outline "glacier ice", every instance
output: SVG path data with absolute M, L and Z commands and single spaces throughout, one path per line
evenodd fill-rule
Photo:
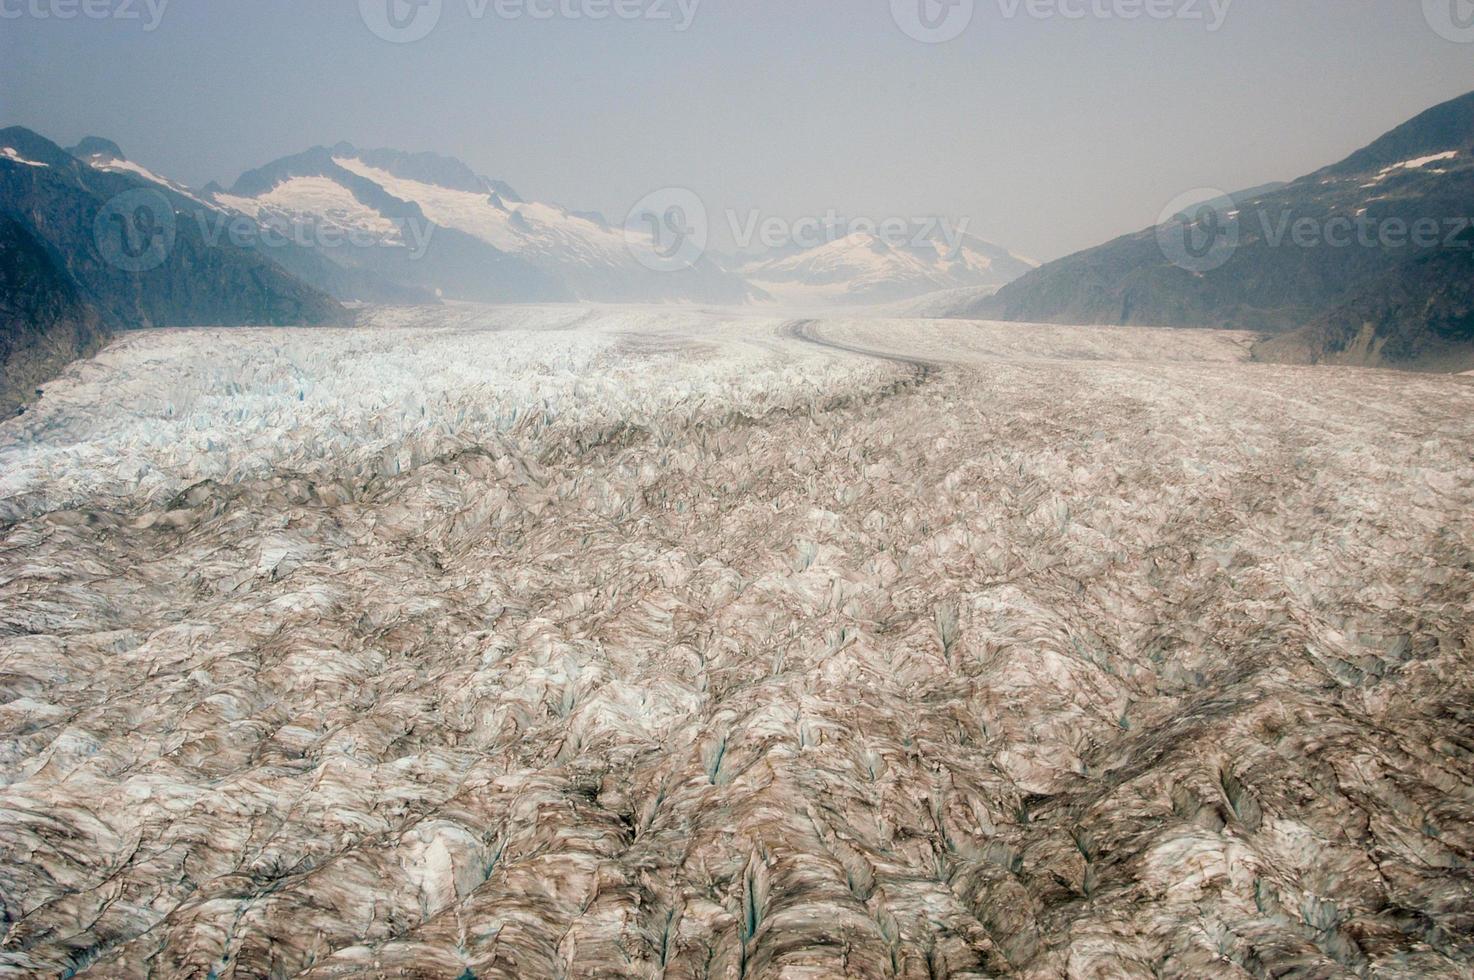
M 852 318 L 797 331 L 760 316 L 681 311 L 459 308 L 370 312 L 361 331 L 196 331 L 132 334 L 50 387 L 34 411 L 0 428 L 0 915 L 0 972 L 108 977 L 937 977 L 1466 976 L 1474 959 L 1474 662 L 1474 391 L 1464 379 L 1246 364 L 1245 336 Z M 805 337 L 939 364 L 930 372 L 804 342 Z

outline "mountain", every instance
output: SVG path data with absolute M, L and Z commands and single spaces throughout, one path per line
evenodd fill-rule
M 1429 110 L 1342 161 L 1285 185 L 1248 190 L 1203 209 L 1190 207 L 1167 222 L 1041 267 L 987 298 L 969 301 L 949 311 L 952 316 L 1043 322 L 1242 328 L 1297 338 L 1263 345 L 1260 356 L 1414 367 L 1442 364 L 1464 343 L 1457 326 L 1469 220 L 1474 214 L 1474 97 L 1474 92 Z M 1221 249 L 1188 249 L 1189 242 L 1208 246 L 1215 234 Z
M 1405 366 L 1445 372 L 1466 372 L 1474 368 L 1474 233 L 1470 233 L 1461 247 L 1439 250 L 1398 268 L 1356 292 L 1350 300 L 1321 315 L 1304 328 L 1261 342 L 1254 350 L 1255 359 L 1278 362 Z
M 207 196 L 212 204 L 250 219 L 274 240 L 300 241 L 319 257 L 366 280 L 392 284 L 434 302 L 438 296 L 467 301 L 510 303 L 571 300 L 575 296 L 554 276 L 459 229 L 435 224 L 415 202 L 392 196 L 379 185 L 341 166 L 333 150 L 318 147 L 243 174 L 229 191 L 212 188 Z M 453 169 L 420 166 L 411 169 L 422 176 L 461 184 Z M 379 300 L 355 294 L 355 299 Z
M 1450 150 L 1468 150 L 1474 143 L 1474 92 L 1428 110 L 1380 138 L 1365 148 L 1354 153 L 1340 163 L 1324 169 L 1320 174 L 1330 176 L 1351 176 L 1371 172 L 1379 173 L 1396 168 L 1406 161 L 1439 155 Z
M 612 302 L 743 302 L 751 295 L 743 282 L 704 258 L 675 272 L 653 269 L 641 259 L 641 249 L 653 250 L 653 242 L 630 242 L 624 229 L 610 226 L 601 217 L 525 200 L 506 184 L 480 176 L 458 160 L 429 153 L 407 153 L 390 149 L 362 150 L 342 142 L 330 148 L 317 147 L 244 174 L 229 191 L 213 191 L 210 201 L 269 225 L 349 236 L 366 247 L 344 249 L 334 257 L 454 299 L 502 302 L 582 300 Z
M 313 324 L 338 320 L 344 312 L 331 298 L 292 277 L 261 252 L 226 240 L 213 241 L 192 215 L 203 206 L 189 192 L 131 165 L 111 164 L 102 168 L 82 161 L 27 129 L 0 129 L 0 212 L 16 220 L 46 247 L 77 287 L 82 300 L 96 307 L 111 328 L 213 324 Z
M 9 417 L 34 397 L 35 391 L 73 360 L 93 354 L 106 343 L 108 333 L 99 314 L 82 301 L 76 287 L 40 239 L 15 217 L 0 214 L 0 419 Z
M 328 295 L 291 275 L 262 250 L 211 238 L 207 224 L 195 219 L 209 206 L 187 190 L 127 162 L 115 145 L 99 140 L 87 140 L 77 148 L 89 158 L 85 162 L 28 129 L 0 129 L 0 279 L 6 287 L 0 302 L 0 348 L 4 353 L 3 395 L 8 408 L 25 401 L 30 387 L 50 376 L 71 356 L 90 353 L 113 331 L 139 327 L 206 325 L 304 325 L 337 322 L 345 317 L 344 309 Z
M 945 290 L 995 289 L 1035 268 L 1035 264 L 977 237 L 952 230 L 927 230 L 908 234 L 903 242 L 859 231 L 809 249 L 747 264 L 741 271 L 752 284 L 784 302 L 877 304 L 897 302 Z
M 289 224 L 272 225 L 216 204 L 213 197 L 221 191 L 215 184 L 198 193 L 178 182 L 159 175 L 125 157 L 115 142 L 90 136 L 67 152 L 97 170 L 131 175 L 185 200 L 178 203 L 211 240 L 229 239 L 244 247 L 267 250 L 271 259 L 294 276 L 341 301 L 388 304 L 432 304 L 438 301 L 434 289 L 399 280 L 352 253 L 346 242 L 297 234 Z

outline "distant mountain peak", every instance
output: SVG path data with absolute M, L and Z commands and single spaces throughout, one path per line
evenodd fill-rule
M 383 272 L 391 281 L 439 291 L 453 299 L 505 302 L 587 299 L 615 302 L 743 302 L 753 293 L 737 278 L 710 262 L 699 262 L 673 276 L 654 268 L 623 232 L 598 216 L 573 214 L 551 203 L 525 202 L 506 184 L 478 175 L 461 160 L 433 153 L 412 153 L 394 149 L 363 149 L 347 141 L 313 148 L 242 174 L 227 194 L 215 190 L 205 195 L 212 203 L 277 227 L 351 230 L 360 243 L 373 242 L 375 247 L 336 249 L 333 257 L 346 265 Z M 426 250 L 413 261 L 403 259 L 417 240 Z
M 391 148 L 361 149 L 348 142 L 340 142 L 333 147 L 331 153 L 336 158 L 356 159 L 369 167 L 386 172 L 396 177 L 453 190 L 492 194 L 515 203 L 521 203 L 521 199 L 506 183 L 491 180 L 478 174 L 468 165 L 457 158 L 430 152 L 409 152 Z
M 336 169 L 333 152 L 324 146 L 317 146 L 293 155 L 281 158 L 258 168 L 243 173 L 231 187 L 230 194 L 238 196 L 254 196 L 268 191 L 280 183 L 293 177 L 316 176 L 325 176 Z
M 0 130 L 0 160 L 8 160 L 14 163 L 66 168 L 73 166 L 75 162 L 71 155 L 46 138 L 24 127 L 14 126 Z
M 757 287 L 785 302 L 818 303 L 891 303 L 945 290 L 996 288 L 1032 270 L 1036 264 L 953 226 L 918 224 L 899 236 L 852 226 L 850 232 L 803 249 L 797 245 L 773 250 L 768 257 L 747 264 L 743 270 Z
M 71 155 L 79 159 L 90 162 L 98 159 L 122 161 L 128 160 L 118 144 L 105 138 L 94 136 L 87 136 L 76 145 L 68 150 Z

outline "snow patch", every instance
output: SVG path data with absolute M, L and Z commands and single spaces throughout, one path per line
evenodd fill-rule
M 214 207 L 199 197 L 185 185 L 158 175 L 139 164 L 126 160 L 95 157 L 87 162 L 95 169 L 107 172 L 129 174 L 158 185 L 207 207 Z
M 15 163 L 38 168 L 46 168 L 50 165 L 41 162 L 33 161 L 23 157 L 13 147 L 4 147 L 0 149 L 0 158 L 7 159 Z
M 353 173 L 370 180 L 394 197 L 418 204 L 427 218 L 438 225 L 467 233 L 504 250 L 516 250 L 520 237 L 510 227 L 512 212 L 495 204 L 491 195 L 452 189 L 399 177 L 387 171 L 368 166 L 355 158 L 335 157 L 334 162 Z
M 1441 153 L 1413 159 L 1383 168 L 1369 184 L 1360 185 L 1364 188 L 1371 187 L 1399 171 L 1420 170 L 1434 163 L 1453 159 L 1458 156 L 1458 151 L 1448 151 Z M 1443 170 L 1435 170 L 1434 173 L 1443 173 Z
M 1387 169 L 1420 169 L 1432 163 L 1452 159 L 1458 156 L 1458 151 L 1448 151 L 1441 153 L 1427 156 L 1406 161 Z
M 221 202 L 259 219 L 262 211 L 267 210 L 295 222 L 318 221 L 339 229 L 366 232 L 387 241 L 399 240 L 399 232 L 395 223 L 376 210 L 360 202 L 349 189 L 327 177 L 293 177 L 279 184 L 266 193 L 253 199 L 224 195 L 217 197 Z
M 336 164 L 375 183 L 392 196 L 418 204 L 430 222 L 469 234 L 501 250 L 552 263 L 571 263 L 588 267 L 631 268 L 634 264 L 624 229 L 607 227 L 552 205 L 528 202 L 509 207 L 489 191 L 482 193 L 458 190 L 400 177 L 351 157 L 334 157 Z
M 264 207 L 261 201 L 255 198 L 244 197 L 217 191 L 213 196 L 215 203 L 220 206 L 236 211 L 254 218 L 259 219 Z

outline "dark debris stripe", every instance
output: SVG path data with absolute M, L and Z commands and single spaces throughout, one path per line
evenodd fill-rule
M 909 367 L 918 371 L 925 377 L 941 370 L 940 363 L 910 356 L 874 350 L 829 339 L 819 334 L 817 319 L 788 321 L 779 330 L 780 336 L 821 347 Z

